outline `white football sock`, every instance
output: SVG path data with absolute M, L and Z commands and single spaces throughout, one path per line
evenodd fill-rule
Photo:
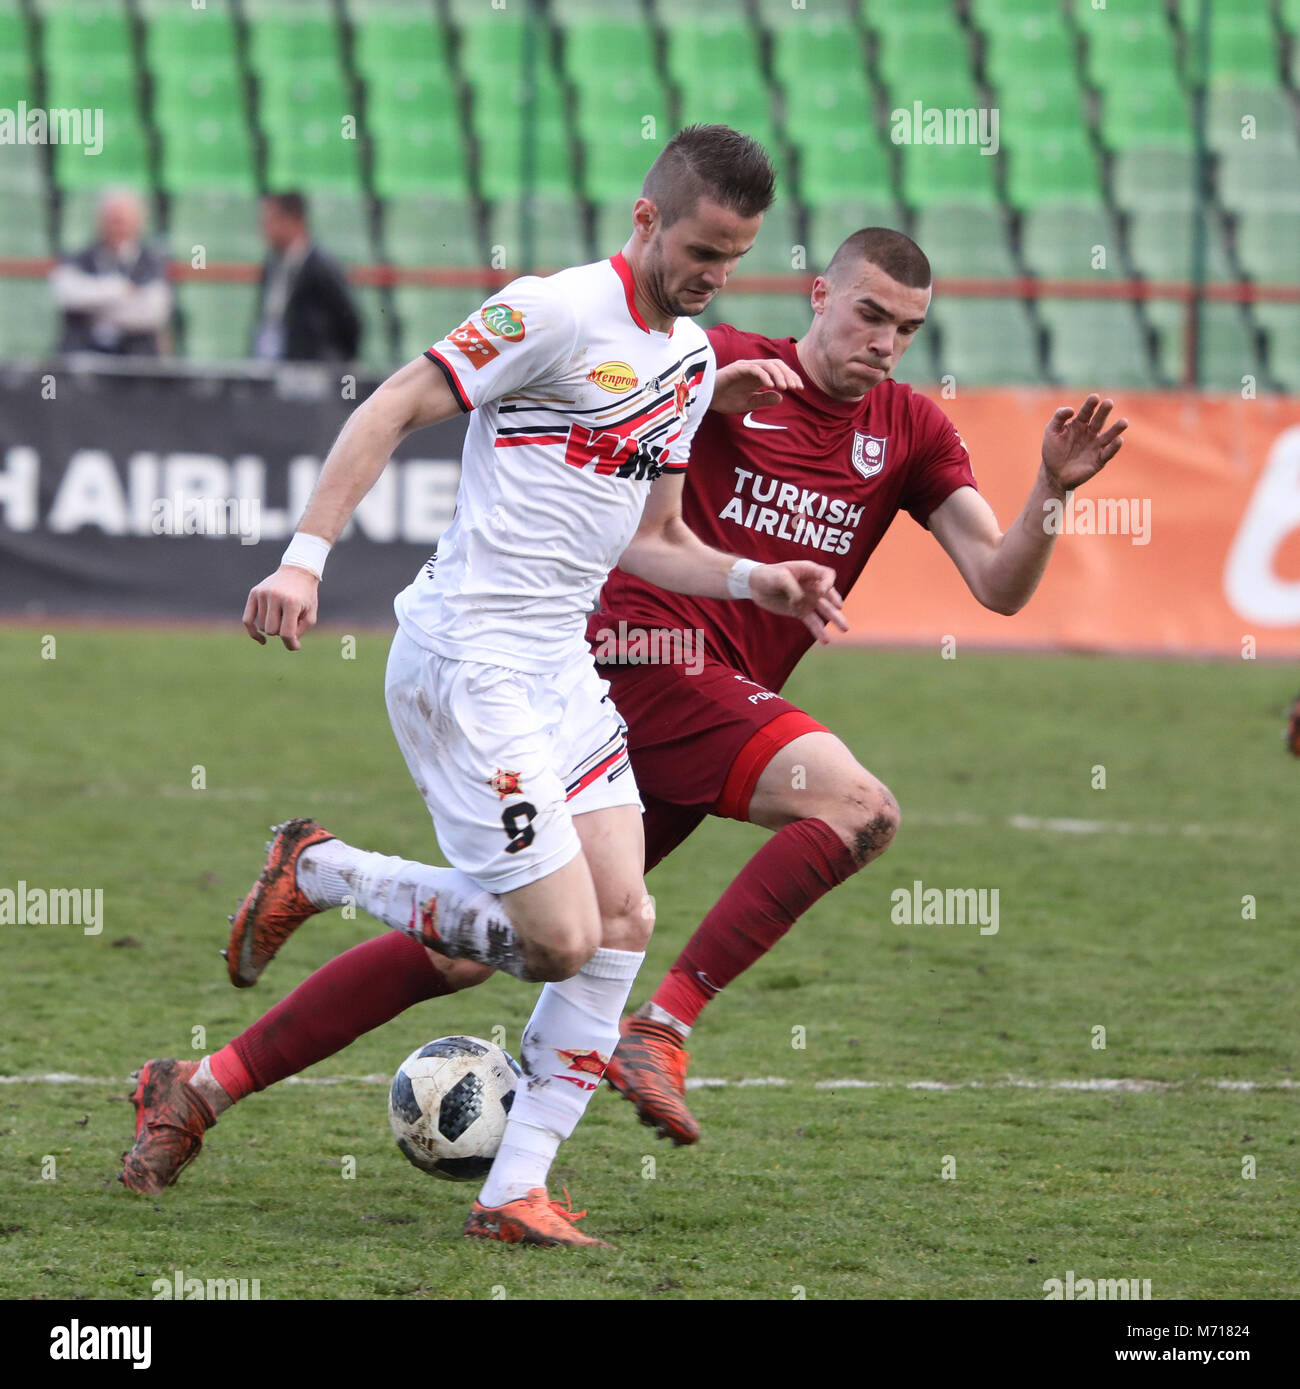
M 584 1112 L 618 1041 L 618 1024 L 645 953 L 600 948 L 571 979 L 546 984 L 524 1032 L 520 1060 L 524 1075 L 513 1102 L 502 1143 L 479 1199 L 484 1206 L 498 1206 L 526 1195 L 530 1189 L 543 1185 L 559 1143 L 570 1136 Z M 553 1140 L 548 1152 L 539 1139 Z
M 211 1107 L 215 1115 L 219 1115 L 229 1108 L 235 1102 L 218 1082 L 212 1072 L 209 1055 L 205 1055 L 196 1070 L 187 1083 L 201 1095 Z
M 297 881 L 301 891 L 322 910 L 353 902 L 389 926 L 429 945 L 450 957 L 487 963 L 519 978 L 526 978 L 521 942 L 498 897 L 480 888 L 458 869 L 443 868 L 361 850 L 335 839 L 310 847 L 299 857 Z

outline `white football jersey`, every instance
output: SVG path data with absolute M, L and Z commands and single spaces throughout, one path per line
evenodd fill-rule
M 443 656 L 547 674 L 588 656 L 584 626 L 606 577 L 636 532 L 651 484 L 660 474 L 684 471 L 692 437 L 712 397 L 716 362 L 704 331 L 689 318 L 678 318 L 670 332 L 650 330 L 634 308 L 631 269 L 622 255 L 544 277 L 526 276 L 513 281 L 425 354 L 442 370 L 465 411 L 471 410 L 455 513 L 435 555 L 394 602 L 399 625 L 414 641 Z

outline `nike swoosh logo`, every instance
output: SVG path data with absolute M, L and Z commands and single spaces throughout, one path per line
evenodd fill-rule
M 789 428 L 785 426 L 762 423 L 757 421 L 752 418 L 753 412 L 748 412 L 743 419 L 743 424 L 748 427 L 755 429 L 763 429 L 784 430 Z

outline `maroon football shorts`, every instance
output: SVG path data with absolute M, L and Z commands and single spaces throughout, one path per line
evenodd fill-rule
M 803 734 L 828 730 L 795 705 L 727 665 L 705 658 L 699 670 L 680 664 L 597 664 L 597 670 L 609 682 L 614 703 L 628 726 L 628 750 L 645 811 L 646 871 L 686 839 L 709 813 L 745 822 L 752 793 L 764 768 L 781 748 Z

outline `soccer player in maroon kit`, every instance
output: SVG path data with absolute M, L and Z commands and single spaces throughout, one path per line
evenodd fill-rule
M 966 447 L 938 406 L 888 377 L 925 319 L 930 299 L 930 266 L 919 248 L 899 232 L 872 227 L 848 237 L 812 290 L 813 321 L 804 338 L 775 340 L 724 325 L 709 331 L 720 371 L 712 409 L 700 426 L 682 511 L 688 526 L 707 543 L 765 562 L 814 557 L 836 569 L 838 591 L 846 596 L 900 509 L 931 530 L 982 605 L 1009 616 L 1029 600 L 1044 570 L 1055 538 L 1043 528 L 1044 504 L 1091 478 L 1119 449 L 1126 420 L 1104 428 L 1113 404 L 1089 395 L 1078 411 L 1058 409 L 1047 427 L 1039 473 L 1019 518 L 1005 535 L 976 487 Z M 709 813 L 775 830 L 710 911 L 646 1005 L 626 1021 L 605 1079 L 634 1102 L 642 1120 L 678 1144 L 694 1143 L 700 1131 L 684 1102 L 685 1039 L 708 1001 L 771 948 L 814 902 L 886 851 L 900 823 L 895 798 L 825 726 L 777 693 L 814 639 L 806 627 L 778 622 L 754 607 L 664 592 L 616 568 L 587 631 L 598 652 L 602 633 L 657 629 L 703 633 L 704 660 L 685 665 L 603 664 L 615 703 L 629 725 L 629 750 L 645 809 L 646 872 L 682 842 Z M 748 386 L 753 392 L 741 414 L 735 397 Z M 661 637 L 648 650 L 672 649 Z

